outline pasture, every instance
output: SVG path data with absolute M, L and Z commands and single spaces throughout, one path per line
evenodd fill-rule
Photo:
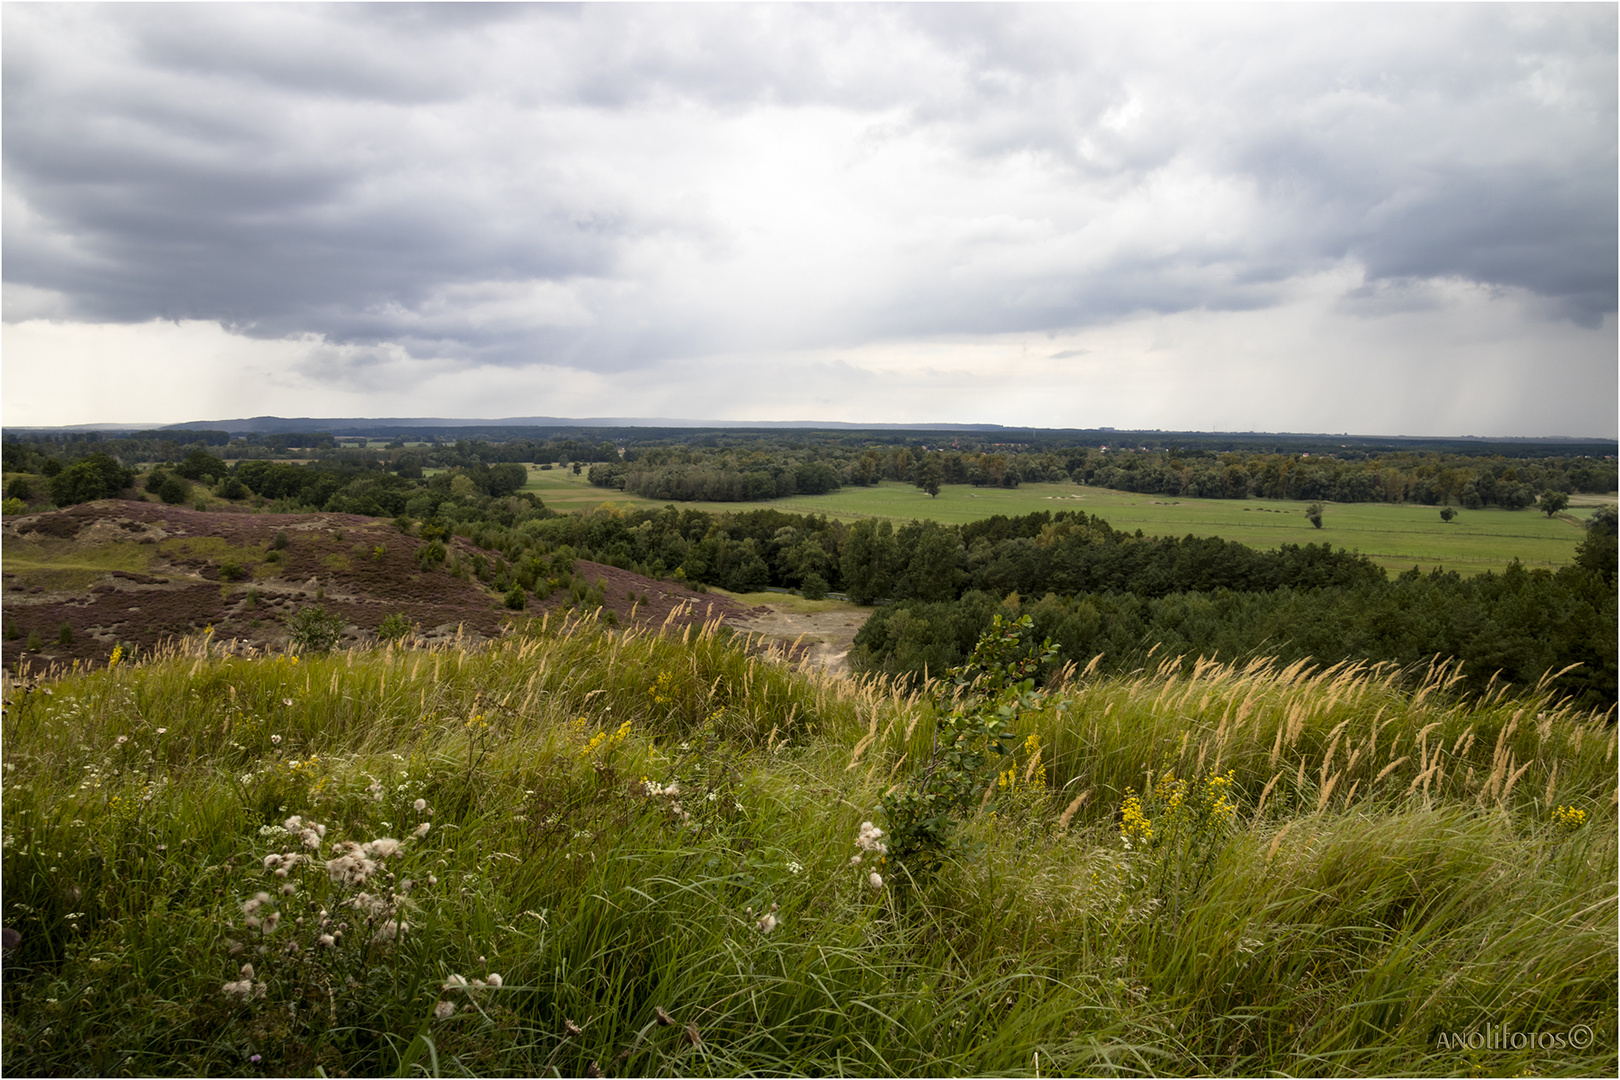
M 1581 521 L 1600 505 L 1615 505 L 1614 496 L 1572 499 L 1571 512 L 1552 519 L 1532 509 L 1462 511 L 1447 524 L 1434 506 L 1383 503 L 1325 504 L 1324 528 L 1315 530 L 1305 518 L 1305 503 L 1280 500 L 1173 499 L 1070 484 L 1026 484 L 1012 490 L 949 485 L 935 498 L 908 484 L 884 482 L 869 488 L 847 487 L 825 496 L 799 496 L 759 503 L 680 503 L 715 514 L 768 507 L 791 513 L 820 514 L 849 521 L 872 516 L 898 521 L 926 519 L 957 525 L 1000 514 L 1015 516 L 1039 511 L 1082 510 L 1102 517 L 1116 529 L 1172 536 L 1216 536 L 1266 550 L 1282 544 L 1327 543 L 1364 554 L 1392 573 L 1438 567 L 1468 575 L 1503 569 L 1516 558 L 1528 568 L 1556 569 L 1571 562 L 1582 536 Z M 562 468 L 546 471 L 531 468 L 528 489 L 559 511 L 588 510 L 607 504 L 622 508 L 654 508 L 665 504 L 620 492 L 607 492 Z

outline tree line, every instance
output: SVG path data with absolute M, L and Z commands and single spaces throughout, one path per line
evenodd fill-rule
M 1522 686 L 1559 672 L 1555 686 L 1589 706 L 1603 708 L 1616 703 L 1616 515 L 1606 510 L 1594 516 L 1573 565 L 1553 572 L 1512 565 L 1505 571 L 1464 578 L 1453 572 L 1407 572 L 1387 581 L 1380 575 L 1353 582 L 1303 576 L 1293 584 L 1245 589 L 1225 585 L 1155 593 L 1116 588 L 998 594 L 974 589 L 953 600 L 900 599 L 880 607 L 857 635 L 849 658 L 855 671 L 912 680 L 940 673 L 961 662 L 996 614 L 1032 616 L 1037 633 L 1058 643 L 1065 658 L 1083 665 L 1099 656 L 1097 671 L 1126 672 L 1174 657 L 1222 656 L 1230 661 L 1268 656 L 1291 662 L 1308 658 L 1323 665 L 1360 659 L 1421 666 L 1438 656 L 1462 659 L 1464 686 L 1485 693 L 1495 679 Z
M 398 436 L 385 446 L 351 446 L 322 433 L 234 436 L 222 431 L 142 431 L 113 438 L 90 433 L 79 437 L 7 435 L 3 448 L 5 473 L 45 473 L 99 452 L 124 464 L 155 462 L 171 466 L 203 457 L 240 462 L 294 456 L 342 473 L 385 472 L 416 481 L 433 469 L 477 470 L 502 464 L 589 466 L 590 483 L 659 501 L 759 501 L 894 481 L 937 492 L 943 484 L 1012 487 L 1029 482 L 1069 482 L 1168 497 L 1410 503 L 1519 509 L 1535 505 L 1544 493 L 1609 492 L 1620 482 L 1611 446 L 1606 454 L 1555 453 L 1556 444 L 1479 443 L 1479 452 L 1467 452 L 1467 443 L 1437 443 L 1446 449 L 1369 448 L 1351 444 L 1288 452 L 1247 447 L 1238 439 L 1233 449 L 1148 445 L 1122 436 L 1110 442 L 1045 433 L 1006 443 L 998 433 L 768 433 L 600 429 L 535 438 L 516 435 L 501 440 L 433 438 L 415 445 Z M 1306 444 L 1323 447 L 1324 436 Z

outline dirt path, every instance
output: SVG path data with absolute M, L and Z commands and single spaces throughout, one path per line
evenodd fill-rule
M 803 612 L 770 606 L 767 611 L 755 607 L 744 615 L 727 617 L 727 623 L 739 630 L 791 643 L 797 640 L 807 651 L 811 666 L 835 675 L 848 675 L 848 654 L 855 636 L 870 614 L 868 610 L 855 608 L 817 612 Z

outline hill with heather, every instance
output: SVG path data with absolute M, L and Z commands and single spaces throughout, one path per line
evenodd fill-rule
M 105 500 L 4 520 L 4 661 L 7 668 L 104 663 L 116 645 L 127 655 L 144 655 L 167 641 L 207 633 L 222 647 L 256 651 L 279 650 L 288 645 L 288 622 L 304 609 L 318 605 L 342 624 L 335 645 L 373 643 L 386 618 L 402 615 L 411 637 L 424 643 L 452 640 L 483 642 L 502 635 L 515 619 L 587 606 L 623 623 L 687 626 L 709 618 L 744 617 L 749 609 L 728 598 L 585 560 L 558 559 L 539 596 L 525 597 L 522 609 L 511 609 L 490 583 L 505 569 L 506 559 L 459 536 L 444 536 L 440 558 L 426 558 L 433 541 L 403 533 L 386 520 L 338 513 L 287 514 L 205 511 L 140 501 Z

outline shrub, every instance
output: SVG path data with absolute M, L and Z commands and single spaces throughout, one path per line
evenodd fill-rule
M 11 516 L 22 513 L 26 510 L 26 504 L 20 499 L 8 497 L 0 501 L 0 516 Z
M 272 550 L 279 551 L 288 547 L 289 542 L 287 534 L 285 530 L 278 530 L 274 535 L 271 545 Z
M 74 633 L 70 624 L 64 622 L 61 626 L 58 635 L 58 643 L 65 646 L 73 645 L 74 639 Z
M 221 580 L 231 582 L 243 580 L 250 576 L 248 571 L 241 566 L 237 561 L 228 559 L 221 563 L 219 573 Z
M 116 497 L 122 489 L 133 481 L 134 471 L 121 467 L 116 460 L 103 452 L 97 452 L 70 466 L 60 469 L 51 482 L 51 497 L 60 507 L 99 499 Z
M 341 617 L 327 612 L 321 604 L 302 609 L 287 622 L 290 642 L 302 651 L 326 652 L 335 644 L 342 633 L 345 623 Z
M 30 651 L 39 651 L 42 647 L 43 643 L 42 638 L 37 629 L 30 630 L 25 643 L 25 648 Z
M 805 576 L 801 584 L 801 593 L 805 599 L 818 600 L 825 598 L 829 589 L 828 583 L 819 573 L 811 572 Z
M 881 803 L 890 838 L 885 850 L 915 873 L 933 869 L 956 845 L 955 831 L 958 821 L 981 801 L 982 795 L 1018 747 L 1014 728 L 1020 714 L 1038 704 L 1033 675 L 1057 655 L 1049 639 L 1034 649 L 1032 620 L 1027 614 L 1012 622 L 997 614 L 965 664 L 950 671 L 949 682 L 960 697 L 955 709 L 939 708 L 933 759 L 901 785 L 883 796 Z
M 417 563 L 424 569 L 429 569 L 444 562 L 447 556 L 447 548 L 441 540 L 436 539 L 417 548 L 414 556 Z
M 515 585 L 505 594 L 504 600 L 505 606 L 509 610 L 520 611 L 526 607 L 527 595 L 521 586 Z
M 156 492 L 165 504 L 176 505 L 185 502 L 190 493 L 190 484 L 182 478 L 171 474 L 165 477 Z
M 377 635 L 379 640 L 385 642 L 401 640 L 410 634 L 412 630 L 410 622 L 401 611 L 387 616 L 378 627 Z

